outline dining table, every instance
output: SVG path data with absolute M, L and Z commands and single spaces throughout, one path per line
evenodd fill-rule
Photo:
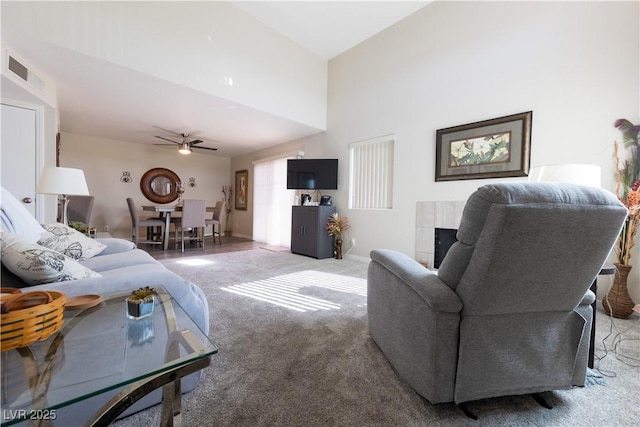
M 166 250 L 168 249 L 168 245 L 170 233 L 170 226 L 171 214 L 175 212 L 182 212 L 182 204 L 177 204 L 175 205 L 143 205 L 142 208 L 145 211 L 153 211 L 159 214 L 159 217 L 163 218 L 165 222 L 163 242 L 163 249 Z M 215 212 L 215 207 L 213 206 L 206 206 L 206 212 Z

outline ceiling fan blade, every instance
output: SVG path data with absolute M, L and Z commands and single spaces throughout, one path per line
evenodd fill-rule
M 160 139 L 168 141 L 178 145 L 182 144 L 180 143 L 167 138 L 161 136 L 157 136 L 157 134 L 155 137 Z
M 197 146 L 192 146 L 192 148 L 197 149 L 209 150 L 216 151 L 219 149 L 215 148 L 203 147 Z
M 198 144 L 204 142 L 203 140 L 197 139 L 196 140 L 190 141 L 189 144 L 193 145 Z
M 183 137 L 184 135 L 184 133 L 175 131 L 173 130 L 163 128 L 159 126 L 156 126 L 152 125 L 153 128 L 160 130 L 169 134 L 174 135 L 177 137 Z

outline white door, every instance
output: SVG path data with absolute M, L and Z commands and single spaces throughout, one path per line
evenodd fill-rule
M 36 172 L 37 114 L 35 110 L 2 103 L 1 116 L 1 150 L 0 154 L 1 166 L 0 184 L 22 202 L 32 215 L 36 216 Z

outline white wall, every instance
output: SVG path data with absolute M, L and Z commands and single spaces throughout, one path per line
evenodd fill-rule
M 436 2 L 329 62 L 328 132 L 323 136 L 324 154 L 348 159 L 348 143 L 387 134 L 396 134 L 395 160 L 394 209 L 389 211 L 346 211 L 353 225 L 351 233 L 359 242 L 353 253 L 365 257 L 372 248 L 393 248 L 411 255 L 415 253 L 415 202 L 425 200 L 465 200 L 477 187 L 493 180 L 435 182 L 435 134 L 437 129 L 533 110 L 531 161 L 532 166 L 555 163 L 592 163 L 602 166 L 604 188 L 614 190 L 613 140 L 619 135 L 612 123 L 621 116 L 638 124 L 640 116 L 639 4 L 635 2 Z M 338 209 L 344 211 L 347 205 L 347 161 L 341 163 L 341 187 L 336 200 Z M 640 301 L 640 248 L 636 248 L 633 262 L 636 266 L 632 297 Z
M 55 85 L 47 76 L 36 70 L 37 75 L 47 84 L 44 88 L 36 89 L 8 70 L 7 62 L 9 55 L 20 61 L 32 71 L 35 69 L 27 62 L 13 51 L 3 44 L 0 71 L 2 83 L 1 82 L 0 100 L 4 103 L 23 106 L 41 112 L 36 128 L 37 139 L 35 164 L 24 168 L 23 173 L 34 173 L 34 180 L 36 184 L 40 174 L 42 165 L 55 165 L 55 142 L 57 130 L 59 126 L 59 118 L 57 108 L 57 95 Z M 43 221 L 54 219 L 57 202 L 55 196 L 42 195 L 35 193 L 35 184 L 31 191 L 32 197 L 36 203 L 36 219 Z M 0 117 L 2 121 L 1 126 L 11 126 L 11 123 L 5 123 L 5 117 Z M 20 164 L 24 158 L 8 160 Z M 11 141 L 0 141 L 3 144 L 7 144 Z M 35 171 L 30 170 L 34 167 Z
M 329 62 L 328 131 L 297 142 L 307 157 L 340 157 L 339 190 L 334 193 L 334 203 L 341 214 L 349 216 L 353 227 L 349 234 L 358 240 L 352 254 L 366 257 L 373 248 L 393 248 L 413 256 L 415 252 L 416 203 L 420 201 L 465 200 L 477 187 L 497 180 L 478 180 L 435 182 L 435 135 L 437 129 L 533 110 L 531 166 L 559 163 L 590 163 L 602 166 L 604 188 L 614 190 L 613 142 L 619 135 L 612 123 L 622 117 L 640 123 L 640 72 L 639 3 L 633 2 L 435 2 Z M 388 134 L 396 134 L 395 156 L 394 209 L 386 211 L 348 211 L 348 143 Z M 635 301 L 640 301 L 640 247 L 635 247 L 630 291 Z
M 3 36 L 32 37 L 120 65 L 269 113 L 321 129 L 326 128 L 326 102 L 327 62 L 281 35 L 232 5 L 224 1 L 96 2 L 3 2 L 2 9 Z
M 489 181 L 485 180 L 434 182 L 436 129 L 533 110 L 532 165 L 568 162 L 601 164 L 603 171 L 603 186 L 613 189 L 612 143 L 617 135 L 612 123 L 621 116 L 638 121 L 638 4 L 628 3 L 482 2 L 435 2 L 402 22 L 330 62 L 328 143 L 347 159 L 347 143 L 390 133 L 396 133 L 396 166 L 394 211 L 380 213 L 350 212 L 368 230 L 381 223 L 387 224 L 386 230 L 364 236 L 373 248 L 385 243 L 409 253 L 413 253 L 414 243 L 409 236 L 417 200 L 464 200 L 478 186 Z M 346 192 L 341 192 L 341 205 L 346 205 Z
M 120 141 L 108 140 L 76 134 L 61 133 L 61 145 L 60 166 L 83 168 L 91 196 L 95 196 L 91 225 L 97 227 L 101 232 L 107 224 L 113 237 L 131 238 L 131 221 L 126 202 L 126 197 L 132 197 L 138 206 L 155 204 L 145 198 L 140 189 L 140 179 L 147 170 L 158 167 L 170 169 L 178 175 L 185 184 L 184 198 L 206 199 L 208 206 L 213 206 L 217 200 L 223 200 L 222 185 L 230 185 L 230 159 L 195 152 L 188 155 L 180 155 L 176 149 L 168 149 Z M 123 171 L 130 171 L 132 179 L 130 183 L 119 181 Z M 195 177 L 197 186 L 193 187 L 186 185 L 190 177 Z M 147 216 L 154 216 L 150 211 Z

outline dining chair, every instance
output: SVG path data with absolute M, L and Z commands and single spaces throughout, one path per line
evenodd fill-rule
M 213 239 L 213 242 L 215 245 L 216 237 L 217 236 L 219 244 L 221 245 L 221 218 L 224 202 L 222 201 L 217 201 L 215 205 L 213 214 L 211 219 L 206 219 L 205 223 L 207 227 L 212 225 L 212 233 L 211 235 Z
M 204 233 L 206 225 L 205 219 L 206 209 L 206 201 L 197 199 L 184 199 L 182 206 L 182 215 L 176 225 L 180 229 L 181 237 L 181 249 L 183 253 L 185 240 L 194 240 L 202 244 L 202 250 L 204 251 Z M 192 233 L 185 237 L 185 230 L 192 228 Z M 198 229 L 202 229 L 202 233 L 198 234 Z
M 150 244 L 163 244 L 163 239 L 162 239 L 165 223 L 164 221 L 158 218 L 152 218 L 140 219 L 134 200 L 131 197 L 126 199 L 132 222 L 132 240 L 137 246 L 139 243 Z M 146 227 L 147 231 L 147 238 L 144 240 L 140 240 L 139 231 L 140 227 Z M 154 227 L 158 232 L 153 231 Z

